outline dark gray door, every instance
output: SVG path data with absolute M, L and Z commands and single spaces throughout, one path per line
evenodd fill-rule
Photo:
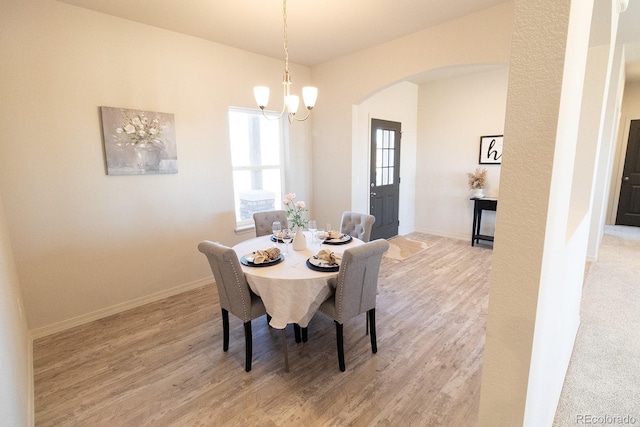
M 370 212 L 376 218 L 371 235 L 371 240 L 381 238 L 389 238 L 398 235 L 400 161 L 401 123 L 375 119 L 371 119 L 371 147 Z
M 622 179 L 616 223 L 618 225 L 640 226 L 640 120 L 632 120 L 631 123 Z

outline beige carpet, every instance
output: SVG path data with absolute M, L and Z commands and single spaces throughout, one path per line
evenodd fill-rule
M 387 258 L 399 261 L 404 260 L 419 253 L 424 250 L 434 245 L 436 241 L 420 241 L 412 239 L 407 236 L 397 236 L 389 239 L 390 246 L 388 251 L 383 255 Z
M 597 261 L 591 265 L 584 286 L 581 307 L 581 323 L 553 426 L 558 427 L 581 425 L 640 425 L 640 227 L 607 226 Z

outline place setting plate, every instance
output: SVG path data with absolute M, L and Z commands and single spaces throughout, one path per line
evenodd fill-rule
M 352 241 L 352 236 L 351 236 L 347 234 L 342 234 L 338 237 L 331 238 L 325 237 L 325 238 L 322 242 L 323 244 L 334 245 L 339 245 L 346 244 Z
M 240 259 L 240 261 L 243 265 L 253 267 L 265 267 L 272 266 L 278 264 L 284 260 L 284 254 L 280 254 L 279 258 L 261 263 L 254 263 L 253 260 L 255 256 L 254 252 L 244 255 Z
M 340 260 L 338 259 L 336 264 L 329 264 L 328 261 L 320 259 L 316 256 L 311 256 L 313 257 L 308 258 L 306 262 L 307 266 L 311 269 L 316 271 L 327 272 L 335 272 L 339 271 L 340 265 Z

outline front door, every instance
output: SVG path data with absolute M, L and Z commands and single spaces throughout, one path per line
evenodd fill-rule
M 398 235 L 400 164 L 401 123 L 382 120 L 371 119 L 371 145 L 370 212 L 376 219 L 371 232 L 371 240 L 382 238 L 389 238 Z
M 631 120 L 628 143 L 625 160 L 616 221 L 616 225 L 621 225 L 640 226 L 640 120 Z

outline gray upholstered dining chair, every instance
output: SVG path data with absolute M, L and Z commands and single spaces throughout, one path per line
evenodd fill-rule
M 342 213 L 340 232 L 359 239 L 365 242 L 369 242 L 371 234 L 372 227 L 375 222 L 375 217 L 372 215 L 346 211 Z
M 288 222 L 285 210 L 274 210 L 270 211 L 254 212 L 253 217 L 255 225 L 256 237 L 272 234 L 272 225 L 274 221 L 279 221 L 281 224 L 283 230 L 288 228 Z
M 222 311 L 223 331 L 223 351 L 228 351 L 229 343 L 229 312 L 241 319 L 244 325 L 246 352 L 245 371 L 250 372 L 252 360 L 252 341 L 251 320 L 266 314 L 266 309 L 260 297 L 253 293 L 249 287 L 239 262 L 238 256 L 233 249 L 210 241 L 203 241 L 198 246 L 199 251 L 206 255 L 212 270 L 215 279 Z
M 375 311 L 379 270 L 383 254 L 389 247 L 387 240 L 379 239 L 344 251 L 338 276 L 333 283 L 336 287 L 334 295 L 321 304 L 318 310 L 334 320 L 336 328 L 337 351 L 340 370 L 344 372 L 345 368 L 343 338 L 343 324 L 348 320 L 362 313 L 366 313 L 370 324 L 370 337 L 372 353 L 377 353 L 376 329 L 375 324 Z

